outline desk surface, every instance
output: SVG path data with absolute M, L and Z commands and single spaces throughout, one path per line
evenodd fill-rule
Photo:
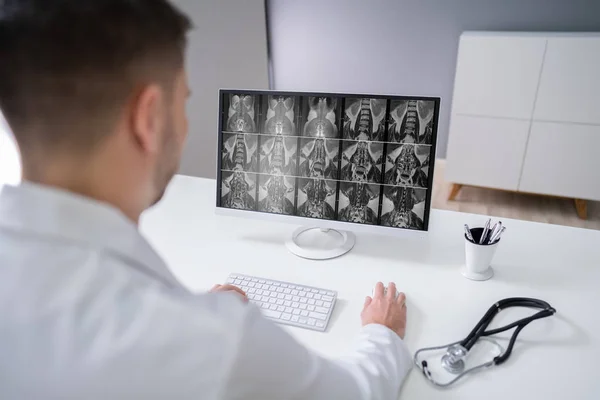
M 410 399 L 515 399 L 600 399 L 600 376 L 598 372 L 600 356 L 600 289 L 600 231 L 596 231 L 515 220 L 501 219 L 507 228 L 493 262 L 495 275 L 490 281 L 476 282 L 465 279 L 458 271 L 464 261 L 463 224 L 480 225 L 488 218 L 483 216 L 436 210 L 432 210 L 429 234 L 424 238 L 403 238 L 358 234 L 355 249 L 339 259 L 324 261 L 304 260 L 289 253 L 283 242 L 296 227 L 291 225 L 219 216 L 214 214 L 215 180 L 176 176 L 163 201 L 143 216 L 140 228 L 180 280 L 193 291 L 207 291 L 214 283 L 223 283 L 231 271 L 338 290 L 339 299 L 327 334 L 296 328 L 285 328 L 301 342 L 326 356 L 340 355 L 349 345 L 360 326 L 359 314 L 365 298 L 377 281 L 393 281 L 407 294 L 408 312 L 407 344 L 413 354 L 418 348 L 445 344 L 464 338 L 494 302 L 505 297 L 536 297 L 547 301 L 558 311 L 555 316 L 534 322 L 523 330 L 509 360 L 501 366 L 470 376 L 450 389 L 440 390 L 431 386 L 415 367 L 403 387 L 401 398 Z M 530 313 L 523 310 L 506 310 L 499 315 L 491 327 L 505 324 Z

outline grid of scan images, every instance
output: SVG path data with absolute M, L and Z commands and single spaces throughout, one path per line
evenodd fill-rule
M 430 167 L 434 155 L 435 115 L 435 100 L 337 97 L 271 92 L 266 93 L 221 91 L 221 145 L 219 206 L 243 210 L 418 230 L 426 230 L 427 193 L 430 187 Z

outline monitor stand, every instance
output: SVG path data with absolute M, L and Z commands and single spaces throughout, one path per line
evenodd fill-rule
M 335 258 L 343 255 L 349 252 L 354 246 L 356 241 L 355 236 L 352 232 L 343 231 L 339 231 L 332 229 L 324 229 L 316 227 L 300 227 L 294 231 L 292 238 L 287 240 L 286 245 L 291 252 L 296 255 L 303 258 L 315 260 L 323 260 Z

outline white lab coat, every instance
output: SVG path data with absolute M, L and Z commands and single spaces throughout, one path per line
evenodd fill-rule
M 325 359 L 300 344 L 281 327 L 264 318 L 256 306 L 244 304 L 233 294 L 192 294 L 177 281 L 160 258 L 140 234 L 136 226 L 114 207 L 64 191 L 31 183 L 23 183 L 18 186 L 5 186 L 0 193 L 0 400 L 62 399 L 145 399 L 296 399 L 325 400 L 350 399 L 396 399 L 401 385 L 410 369 L 411 357 L 402 340 L 385 326 L 376 325 L 365 326 L 347 356 L 336 360 Z

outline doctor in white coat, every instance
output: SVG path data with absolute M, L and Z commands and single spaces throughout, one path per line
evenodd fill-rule
M 209 294 L 192 294 L 181 285 L 138 231 L 138 221 L 143 211 L 159 201 L 178 166 L 187 131 L 185 104 L 189 91 L 184 70 L 186 37 L 191 21 L 165 0 L 5 0 L 0 3 L 0 106 L 13 132 L 21 152 L 23 172 L 21 185 L 5 185 L 0 193 L 0 400 L 60 399 L 297 399 L 318 400 L 357 399 L 396 399 L 412 362 L 403 340 L 406 322 L 405 295 L 394 298 L 395 284 L 389 283 L 389 295 L 384 295 L 381 282 L 372 298 L 367 296 L 361 315 L 363 328 L 344 358 L 326 359 L 298 343 L 278 325 L 262 317 L 260 310 L 247 302 L 242 291 L 230 286 L 216 286 Z

